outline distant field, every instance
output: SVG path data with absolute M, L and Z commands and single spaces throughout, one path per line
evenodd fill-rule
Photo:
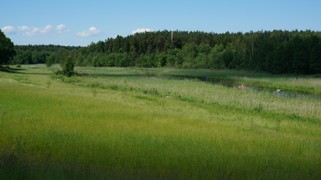
M 76 68 L 78 75 L 71 78 L 54 75 L 53 70 L 58 67 L 47 68 L 43 65 L 21 66 L 15 73 L 0 72 L 0 179 L 148 179 L 321 179 L 321 78 L 317 76 L 286 76 L 240 71 L 230 71 L 166 69 L 116 68 L 96 68 L 86 67 Z M 272 92 L 277 88 L 289 93 L 303 94 L 300 96 L 281 96 Z M 237 88 L 240 83 L 246 85 L 243 90 Z

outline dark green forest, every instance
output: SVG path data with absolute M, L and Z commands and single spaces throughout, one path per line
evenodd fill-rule
M 162 67 L 185 68 L 226 69 L 246 70 L 261 71 L 275 73 L 287 73 L 310 74 L 321 73 L 321 32 L 309 31 L 284 31 L 278 30 L 241 33 L 209 33 L 203 32 L 169 31 L 163 31 L 139 33 L 125 37 L 119 36 L 95 43 L 93 43 L 86 47 L 74 47 L 50 45 L 15 46 L 16 54 L 11 63 L 19 64 L 45 63 L 49 66 L 52 64 L 61 62 L 65 59 L 70 59 L 78 66 L 91 66 L 100 67 L 104 66 L 117 67 Z
M 55 45 L 16 45 L 14 48 L 16 52 L 16 54 L 12 61 L 12 64 L 39 64 L 48 63 L 50 64 L 59 63 L 62 57 L 61 56 L 67 52 L 71 55 L 72 52 L 78 49 L 80 49 L 80 47 L 65 46 Z

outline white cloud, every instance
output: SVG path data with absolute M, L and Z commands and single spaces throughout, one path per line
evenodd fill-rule
M 31 30 L 31 28 L 27 26 L 20 26 L 19 25 L 18 30 L 23 31 L 27 31 Z
M 40 32 L 43 33 L 47 33 L 51 31 L 52 27 L 52 25 L 47 25 L 42 29 L 40 29 Z
M 33 27 L 29 29 L 30 30 L 25 31 L 25 34 L 29 36 L 32 36 L 38 33 L 40 33 L 40 29 L 36 27 Z
M 9 26 L 5 26 L 2 28 L 0 29 L 5 33 L 15 33 L 15 27 L 8 25 Z
M 39 34 L 45 34 L 51 31 L 52 29 L 52 25 L 46 25 L 46 26 L 42 28 L 34 27 L 23 26 L 19 26 L 18 29 L 19 30 L 23 32 L 24 32 L 25 35 L 31 36 Z
M 59 33 L 69 32 L 69 29 L 65 26 L 67 25 L 61 24 L 60 24 L 56 26 L 56 29 L 58 32 Z
M 86 37 L 98 34 L 99 32 L 100 34 L 100 30 L 99 30 L 95 27 L 90 27 L 89 29 L 81 32 L 76 33 L 76 35 L 82 37 Z
M 135 30 L 131 33 L 133 34 L 140 33 L 148 32 L 151 32 L 152 30 L 148 28 L 139 28 Z

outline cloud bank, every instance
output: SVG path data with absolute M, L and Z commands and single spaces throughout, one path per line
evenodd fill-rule
M 5 26 L 2 28 L 1 29 L 2 32 L 10 34 L 8 33 L 15 33 L 16 30 L 15 27 L 8 25 L 9 26 Z
M 31 30 L 31 27 L 25 26 L 18 26 L 18 30 L 23 31 L 27 31 Z
M 18 26 L 17 28 L 13 26 L 8 25 L 8 26 L 3 27 L 1 30 L 6 33 L 9 33 L 22 32 L 24 35 L 31 36 L 39 34 L 45 34 L 51 31 L 52 27 L 52 25 L 47 25 L 44 27 L 40 28 L 36 27 L 22 26 Z
M 151 32 L 152 30 L 148 28 L 139 28 L 137 29 L 133 31 L 132 30 L 132 34 L 141 33 L 147 32 Z
M 10 25 L 6 26 L 0 29 L 5 33 L 8 34 L 22 33 L 23 35 L 32 36 L 39 35 L 43 35 L 48 33 L 52 31 L 53 30 L 53 26 L 49 24 L 43 27 L 34 27 L 23 25 L 24 26 L 19 26 L 15 27 Z M 59 24 L 61 25 L 57 25 L 56 29 L 58 33 L 68 32 L 70 30 L 63 24 Z
M 91 27 L 87 30 L 80 32 L 76 33 L 77 36 L 83 37 L 87 37 L 95 35 L 100 33 L 100 29 L 99 31 L 96 27 L 93 26 Z
M 69 30 L 66 25 L 62 24 L 60 24 L 56 26 L 56 31 L 57 29 L 58 33 L 62 33 L 69 32 Z

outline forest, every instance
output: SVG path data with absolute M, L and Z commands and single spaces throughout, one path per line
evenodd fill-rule
M 217 33 L 177 31 L 160 31 L 140 33 L 133 34 L 125 37 L 119 36 L 94 43 L 84 47 L 80 47 L 49 45 L 29 45 L 25 46 L 15 45 L 16 54 L 11 63 L 14 64 L 27 64 L 46 63 L 48 67 L 52 64 L 61 62 L 65 59 L 71 59 L 75 65 L 80 66 L 109 67 L 159 67 L 182 68 L 223 69 L 248 70 L 274 73 L 278 74 L 282 73 L 305 74 L 317 74 L 321 73 L 321 32 L 317 32 L 308 30 L 304 31 L 286 31 L 280 30 L 239 33 Z

